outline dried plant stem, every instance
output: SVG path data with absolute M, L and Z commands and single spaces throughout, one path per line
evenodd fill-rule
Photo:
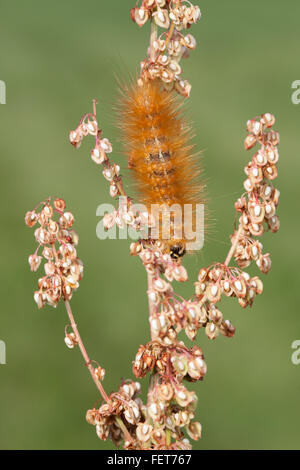
M 242 224 L 240 224 L 233 241 L 232 240 L 232 244 L 225 261 L 223 265 L 228 266 L 233 255 L 237 247 L 240 236 L 241 233 L 243 229 L 241 225 Z
M 153 314 L 155 310 L 155 304 L 152 300 L 149 295 L 149 291 L 150 292 L 152 287 L 153 277 L 151 273 L 147 272 L 147 279 L 148 291 L 147 289 L 148 295 L 149 314 L 149 323 L 151 336 L 151 340 L 153 340 L 153 335 L 151 325 L 151 317 Z
M 167 38 L 166 41 L 166 48 L 167 48 L 172 37 L 174 32 L 175 26 L 173 22 L 172 23 L 168 32 Z
M 155 50 L 153 44 L 157 38 L 157 26 L 155 22 L 152 17 L 151 21 L 151 25 L 150 40 L 150 49 L 149 53 L 150 59 L 153 63 L 155 59 Z
M 73 315 L 71 307 L 69 301 L 65 301 L 65 305 L 66 309 L 70 322 L 70 324 L 76 337 L 80 349 L 86 365 L 87 366 L 92 378 L 102 397 L 110 405 L 110 401 L 101 383 L 96 376 L 95 371 L 82 340 Z M 125 440 L 132 441 L 132 438 L 130 434 L 122 420 L 119 416 L 116 416 L 115 419 L 118 425 L 122 431 L 124 435 Z
M 118 425 L 122 431 L 124 436 L 124 440 L 128 442 L 133 442 L 134 440 L 133 438 L 126 427 L 121 417 L 117 416 L 115 416 L 115 420 Z
M 168 33 L 166 41 L 166 50 L 172 37 L 174 32 L 175 26 L 174 22 L 172 22 L 169 30 Z M 177 7 L 181 6 L 180 5 L 180 0 L 177 0 Z
M 128 196 L 123 187 L 123 184 L 121 179 L 119 176 L 118 180 L 115 180 L 115 183 L 118 188 L 120 195 L 124 197 L 128 198 Z
M 82 340 L 80 335 L 76 324 L 74 318 L 69 301 L 65 301 L 65 305 L 66 309 L 70 322 L 70 324 L 75 334 L 80 349 L 85 362 L 86 367 L 87 366 L 90 373 L 94 382 L 100 393 L 103 399 L 108 403 L 109 403 L 109 399 L 102 385 L 98 379 L 95 374 L 95 371 Z

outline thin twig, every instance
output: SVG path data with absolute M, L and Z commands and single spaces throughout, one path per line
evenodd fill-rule
M 96 376 L 95 371 L 82 340 L 75 321 L 71 308 L 69 301 L 65 301 L 65 305 L 66 309 L 70 322 L 70 324 L 74 332 L 80 349 L 86 365 L 96 386 L 98 389 L 102 397 L 109 405 L 110 401 L 101 383 Z M 125 425 L 121 417 L 115 416 L 116 421 L 122 431 L 124 435 L 124 439 L 131 442 L 133 439 Z
M 154 45 L 153 45 L 157 38 L 157 26 L 152 17 L 151 20 L 151 26 L 150 39 L 150 43 L 149 47 L 150 51 L 149 52 L 149 56 L 151 61 L 154 62 L 155 58 L 155 52 Z
M 151 273 L 147 272 L 147 278 L 148 290 L 147 288 L 148 296 L 149 314 L 149 323 L 151 336 L 151 340 L 153 340 L 153 334 L 151 326 L 151 317 L 155 310 L 155 304 L 149 295 L 149 292 L 152 288 L 153 277 Z
M 105 400 L 109 405 L 110 401 L 101 383 L 96 376 L 94 367 L 93 367 L 90 359 L 87 352 L 80 335 L 76 324 L 74 318 L 69 301 L 65 300 L 65 305 L 68 316 L 70 320 L 70 324 L 74 332 L 80 349 L 86 365 L 91 375 L 93 380 L 101 395 L 104 400 Z
M 237 246 L 241 233 L 243 229 L 241 225 L 241 223 L 234 237 L 234 240 L 229 251 L 225 261 L 223 265 L 228 266 L 232 257 L 233 256 Z

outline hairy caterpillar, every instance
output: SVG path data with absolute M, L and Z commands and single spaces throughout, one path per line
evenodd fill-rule
M 195 205 L 204 202 L 204 185 L 199 183 L 198 177 L 201 172 L 199 165 L 199 155 L 193 153 L 193 146 L 191 142 L 191 128 L 183 117 L 178 103 L 172 92 L 164 90 L 158 81 L 142 81 L 138 84 L 134 83 L 123 89 L 120 124 L 122 130 L 125 147 L 125 153 L 128 159 L 128 166 L 132 171 L 142 202 L 150 212 L 154 204 L 165 205 L 169 207 L 176 204 L 183 208 L 187 204 L 192 205 L 192 223 L 195 216 Z M 170 220 L 173 230 L 169 239 L 164 239 L 161 232 L 159 237 L 172 257 L 176 259 L 184 255 L 186 251 L 186 239 L 184 235 L 176 239 L 176 227 L 174 227 L 174 220 Z

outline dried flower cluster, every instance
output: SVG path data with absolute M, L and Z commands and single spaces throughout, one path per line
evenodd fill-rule
M 196 39 L 190 34 L 183 35 L 182 31 L 188 29 L 201 19 L 201 13 L 198 6 L 194 6 L 191 2 L 183 0 L 142 0 L 141 4 L 131 10 L 131 17 L 139 26 L 143 26 L 148 20 L 152 20 L 152 32 L 148 58 L 141 63 L 141 80 L 147 80 L 160 79 L 168 91 L 174 89 L 180 94 L 186 97 L 190 96 L 191 85 L 188 81 L 181 78 L 182 70 L 180 63 L 181 58 L 188 57 L 189 51 L 196 48 Z M 163 28 L 163 32 L 157 37 L 157 27 Z
M 48 199 L 25 216 L 27 226 L 41 225 L 34 233 L 39 247 L 28 259 L 32 270 L 36 272 L 44 256 L 45 276 L 39 280 L 39 288 L 34 297 L 40 309 L 47 303 L 54 307 L 62 297 L 70 322 L 65 332 L 65 344 L 70 349 L 79 346 L 86 365 L 103 399 L 101 406 L 87 410 L 86 420 L 95 427 L 97 435 L 101 440 L 111 439 L 116 446 L 123 445 L 124 449 L 169 449 L 178 450 L 191 449 L 189 438 L 197 440 L 201 437 L 201 424 L 195 420 L 197 396 L 186 387 L 187 382 L 195 382 L 204 379 L 207 368 L 201 348 L 195 345 L 189 349 L 178 336 L 183 329 L 188 338 L 194 342 L 199 329 L 203 328 L 209 339 L 214 339 L 220 334 L 231 338 L 236 330 L 229 320 L 225 320 L 219 306 L 222 296 L 235 297 L 243 308 L 252 305 L 255 297 L 263 291 L 262 281 L 256 276 L 252 277 L 243 270 L 254 260 L 262 273 L 267 273 L 271 265 L 269 254 L 262 254 L 262 243 L 253 237 L 260 237 L 266 229 L 276 232 L 279 227 L 279 219 L 275 213 L 279 199 L 279 191 L 273 187 L 272 181 L 277 175 L 279 133 L 273 130 L 275 117 L 268 113 L 247 122 L 247 136 L 244 147 L 249 150 L 259 142 L 261 146 L 245 169 L 247 178 L 243 185 L 246 191 L 234 205 L 239 216 L 238 225 L 231 237 L 231 245 L 225 260 L 200 269 L 194 295 L 188 301 L 175 293 L 172 285 L 173 281 L 184 282 L 189 278 L 180 258 L 175 261 L 164 249 L 163 242 L 152 240 L 150 236 L 131 244 L 130 254 L 139 257 L 146 270 L 148 282 L 149 320 L 151 339 L 147 344 L 140 346 L 133 362 L 133 373 L 137 379 L 150 375 L 146 404 L 139 398 L 140 384 L 131 380 L 123 381 L 117 392 L 107 395 L 102 384 L 105 374 L 104 369 L 91 361 L 83 344 L 69 304 L 72 293 L 78 287 L 83 271 L 82 262 L 77 258 L 76 247 L 79 238 L 71 228 L 74 220 L 73 215 L 65 210 L 63 199 Z M 186 51 L 195 47 L 195 40 L 191 35 L 183 36 L 180 31 L 189 27 L 201 18 L 200 10 L 189 2 L 178 0 L 143 0 L 141 5 L 132 9 L 131 16 L 140 27 L 150 18 L 152 27 L 148 60 L 143 63 L 140 81 L 158 78 L 185 96 L 189 95 L 191 85 L 181 81 L 179 61 Z M 123 187 L 119 166 L 111 162 L 107 156 L 113 151 L 110 141 L 103 137 L 96 116 L 96 100 L 92 112 L 84 115 L 76 129 L 70 132 L 69 139 L 74 148 L 79 147 L 84 137 L 90 135 L 95 137 L 95 145 L 91 152 L 92 161 L 103 166 L 103 176 L 109 182 L 110 196 L 118 198 L 118 207 L 111 213 L 104 216 L 104 225 L 107 230 L 115 224 L 122 228 L 126 224 L 138 231 L 153 224 L 148 214 L 138 212 Z M 168 31 L 157 37 L 156 25 Z M 236 260 L 237 266 L 229 266 L 232 258 Z M 42 256 L 37 253 L 43 247 Z
M 119 203 L 117 208 L 111 213 L 106 213 L 103 219 L 104 228 L 108 230 L 116 224 L 119 228 L 123 228 L 126 224 L 136 231 L 146 230 L 150 227 L 154 226 L 154 218 L 147 212 L 137 211 L 131 199 L 124 191 L 120 174 L 120 166 L 110 162 L 108 154 L 112 152 L 112 145 L 107 138 L 102 138 L 102 130 L 98 128 L 98 123 L 96 117 L 96 102 L 94 102 L 94 114 L 85 114 L 80 121 L 76 129 L 69 132 L 69 141 L 75 148 L 79 148 L 84 137 L 90 135 L 95 137 L 95 145 L 91 152 L 91 158 L 96 164 L 104 166 L 102 173 L 104 177 L 110 184 L 109 192 L 111 197 L 115 198 L 119 196 Z
M 201 437 L 201 424 L 193 420 L 197 401 L 195 393 L 187 390 L 181 383 L 184 376 L 187 380 L 194 381 L 199 379 L 206 373 L 206 367 L 201 349 L 195 346 L 189 350 L 180 344 L 172 349 L 164 347 L 157 341 L 153 341 L 144 346 L 141 346 L 134 364 L 134 373 L 140 378 L 152 369 L 152 373 L 146 406 L 138 396 L 140 389 L 140 383 L 129 381 L 122 383 L 117 393 L 109 394 L 109 403 L 102 404 L 98 409 L 94 408 L 87 411 L 86 417 L 88 422 L 96 427 L 96 432 L 101 441 L 111 438 L 116 446 L 120 446 L 125 437 L 115 421 L 115 416 L 119 416 L 126 427 L 131 439 L 124 442 L 124 448 L 140 450 L 149 449 L 191 449 L 190 443 L 183 432 L 184 428 L 192 439 L 197 439 Z M 159 369 L 159 374 L 155 373 Z
M 106 403 L 97 410 L 88 410 L 88 421 L 96 425 L 97 435 L 102 439 L 112 438 L 115 444 L 120 444 L 123 435 L 125 449 L 187 449 L 192 448 L 187 438 L 199 439 L 201 435 L 201 424 L 194 420 L 196 401 L 195 393 L 186 388 L 184 381 L 192 382 L 203 379 L 207 369 L 201 349 L 196 346 L 189 349 L 178 338 L 178 334 L 183 329 L 190 340 L 195 340 L 197 332 L 202 327 L 209 339 L 215 339 L 219 333 L 230 338 L 235 334 L 235 328 L 229 320 L 225 320 L 218 306 L 222 296 L 236 297 L 241 307 L 252 306 L 255 296 L 263 291 L 262 281 L 256 276 L 252 277 L 242 269 L 247 267 L 253 259 L 263 273 L 268 272 L 271 262 L 268 254 L 262 254 L 262 244 L 252 237 L 263 234 L 265 223 L 273 233 L 279 228 L 279 222 L 274 210 L 278 206 L 279 192 L 273 188 L 271 181 L 277 174 L 275 164 L 278 160 L 279 134 L 271 129 L 276 119 L 270 114 L 264 114 L 257 120 L 248 120 L 247 127 L 248 135 L 245 142 L 245 149 L 252 148 L 258 141 L 262 146 L 245 169 L 248 179 L 243 183 L 247 192 L 235 204 L 236 211 L 241 214 L 238 228 L 231 237 L 231 248 L 225 261 L 200 270 L 195 287 L 195 295 L 187 301 L 173 292 L 172 281 L 184 282 L 189 279 L 180 259 L 175 261 L 163 250 L 163 242 L 143 239 L 131 244 L 130 253 L 140 258 L 146 270 L 148 278 L 149 320 L 152 340 L 145 345 L 140 346 L 133 364 L 133 372 L 137 378 L 144 377 L 148 372 L 151 376 L 146 405 L 136 395 L 140 388 L 136 385 L 126 385 L 129 395 L 121 387 L 118 393 L 110 396 L 115 405 L 110 409 Z M 103 174 L 110 183 L 110 194 L 114 196 L 122 194 L 118 208 L 104 217 L 104 226 L 109 229 L 115 223 L 121 226 L 126 223 L 138 229 L 149 222 L 146 214 L 137 214 L 130 198 L 118 189 L 121 179 L 105 155 L 101 162 L 113 176 L 107 179 L 104 169 Z M 122 421 L 132 439 L 127 441 L 114 420 L 115 415 L 122 417 Z M 238 266 L 228 266 L 232 256 L 236 259 Z M 96 148 L 100 147 L 96 132 Z M 111 151 L 111 144 L 105 139 Z M 117 189 L 112 193 L 112 185 Z
M 184 282 L 189 279 L 180 259 L 175 261 L 163 251 L 163 242 L 142 239 L 131 244 L 130 253 L 139 257 L 145 267 L 148 279 L 149 319 L 151 334 L 151 341 L 145 345 L 140 346 L 133 364 L 133 372 L 137 378 L 144 377 L 148 372 L 151 376 L 146 405 L 136 395 L 139 387 L 133 385 L 128 400 L 120 388 L 122 400 L 109 410 L 106 404 L 96 410 L 88 410 L 88 421 L 96 425 L 97 434 L 101 439 L 112 438 L 115 444 L 120 444 L 122 434 L 113 418 L 116 414 L 121 417 L 133 440 L 125 441 L 124 447 L 128 449 L 191 449 L 187 436 L 193 439 L 199 439 L 201 435 L 201 424 L 194 420 L 196 401 L 195 393 L 190 391 L 185 387 L 184 382 L 202 380 L 206 373 L 206 366 L 201 348 L 195 346 L 189 349 L 178 338 L 179 332 L 184 329 L 189 339 L 195 340 L 198 329 L 204 328 L 208 338 L 215 339 L 219 333 L 230 338 L 235 334 L 235 328 L 229 320 L 225 320 L 218 306 L 222 296 L 236 297 L 241 307 L 252 306 L 255 296 L 263 291 L 262 281 L 256 276 L 252 277 L 241 269 L 248 266 L 251 260 L 255 260 L 261 271 L 267 273 L 270 267 L 269 255 L 262 254 L 262 244 L 253 238 L 257 224 L 262 232 L 261 226 L 265 222 L 274 233 L 280 225 L 274 211 L 278 204 L 279 193 L 272 185 L 270 181 L 277 172 L 274 166 L 278 159 L 277 146 L 279 142 L 279 134 L 271 129 L 276 119 L 270 114 L 264 114 L 258 120 L 250 120 L 247 124 L 248 135 L 245 145 L 247 149 L 253 147 L 257 141 L 261 143 L 261 149 L 255 154 L 245 170 L 248 178 L 244 184 L 248 198 L 244 194 L 235 204 L 235 208 L 241 215 L 238 228 L 231 237 L 231 248 L 224 263 L 215 263 L 207 268 L 202 268 L 195 283 L 195 296 L 188 300 L 183 299 L 174 292 L 172 285 L 173 280 Z M 110 228 L 115 222 L 120 226 L 125 222 L 141 228 L 140 214 L 136 214 L 131 199 L 125 196 L 125 204 L 121 205 L 111 214 L 107 214 L 104 218 L 105 228 Z M 119 174 L 116 179 L 109 180 L 112 186 L 120 183 Z M 233 256 L 239 265 L 231 267 L 229 263 Z M 105 156 L 106 168 L 113 168 Z M 270 179 L 269 167 L 273 171 Z M 261 177 L 257 178 L 256 168 Z M 144 215 L 143 223 L 147 223 Z
M 33 210 L 26 213 L 25 220 L 27 226 L 32 227 L 38 224 L 39 226 L 34 233 L 38 245 L 36 250 L 28 259 L 30 267 L 32 271 L 37 271 L 43 259 L 45 260 L 44 268 L 45 274 L 38 282 L 39 290 L 34 293 L 34 298 L 39 308 L 42 308 L 46 303 L 54 307 L 56 307 L 60 299 L 70 300 L 74 291 L 79 287 L 79 282 L 82 278 L 83 274 L 83 265 L 81 261 L 77 256 L 76 246 L 78 243 L 78 237 L 75 231 L 71 229 L 74 221 L 74 218 L 71 212 L 65 210 L 65 201 L 59 198 L 52 201 L 50 197 L 46 202 L 42 202 L 38 207 Z M 42 249 L 42 255 L 38 254 L 40 249 Z
M 258 142 L 261 145 L 259 150 L 253 155 L 252 159 L 245 168 L 247 178 L 244 183 L 244 187 L 247 193 L 240 198 L 235 204 L 236 210 L 241 214 L 239 219 L 240 229 L 238 235 L 235 232 L 232 237 L 237 237 L 237 245 L 234 255 L 238 265 L 242 268 L 246 267 L 250 264 L 251 260 L 255 260 L 258 267 L 263 273 L 267 273 L 271 266 L 271 262 L 269 254 L 262 254 L 263 245 L 252 237 L 260 237 L 267 228 L 274 233 L 278 231 L 280 224 L 276 211 L 279 201 L 279 191 L 273 186 L 272 182 L 277 176 L 277 169 L 276 165 L 279 159 L 278 147 L 279 141 L 279 134 L 271 128 L 275 123 L 275 117 L 271 114 L 267 113 L 257 119 L 249 120 L 247 124 L 248 135 L 245 141 L 245 150 L 253 148 Z

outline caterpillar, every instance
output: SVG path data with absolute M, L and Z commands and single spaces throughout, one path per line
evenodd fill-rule
M 194 146 L 191 142 L 191 127 L 182 114 L 181 107 L 173 93 L 164 89 L 158 80 L 133 82 L 124 88 L 121 99 L 119 120 L 124 144 L 124 152 L 128 159 L 128 166 L 136 183 L 141 202 L 146 206 L 149 213 L 154 204 L 164 205 L 170 207 L 177 203 L 183 210 L 186 203 L 192 205 L 192 222 L 194 222 L 195 214 L 195 204 L 204 203 L 204 184 L 200 184 L 198 177 L 201 173 L 199 162 L 199 154 L 192 153 Z M 186 252 L 187 241 L 184 235 L 176 239 L 176 229 L 173 218 L 171 221 L 172 231 L 169 239 L 164 239 L 161 230 L 159 237 L 168 252 L 173 259 L 177 259 L 183 256 Z

